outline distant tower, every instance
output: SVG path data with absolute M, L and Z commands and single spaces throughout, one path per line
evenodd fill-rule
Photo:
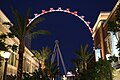
M 51 60 L 51 65 L 54 61 L 56 56 L 57 58 L 57 66 L 60 66 L 60 60 L 61 60 L 64 71 L 65 75 L 66 73 L 66 69 L 62 56 L 59 46 L 59 41 L 57 40 L 55 40 L 55 44 L 52 57 Z M 58 69 L 59 69 L 59 68 L 58 67 Z M 59 77 L 60 77 L 60 76 L 59 75 Z

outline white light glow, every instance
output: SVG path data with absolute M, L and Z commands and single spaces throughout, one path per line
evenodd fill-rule
M 66 74 L 67 77 L 71 76 L 75 76 L 76 75 L 72 74 L 72 72 L 67 72 L 67 76 Z
M 67 80 L 67 78 L 64 74 L 63 76 L 63 80 Z
M 109 60 L 109 57 L 112 55 L 110 54 L 106 54 L 106 59 Z
M 5 52 L 4 54 L 4 58 L 7 59 L 9 58 L 11 53 L 9 52 Z
M 115 55 L 117 58 L 119 55 L 118 56 L 119 52 L 116 45 L 117 45 L 118 40 L 117 41 L 116 37 L 117 36 L 118 39 L 118 34 L 117 32 L 115 37 L 114 33 L 112 32 L 110 32 L 110 35 L 112 43 L 112 55 Z
M 96 62 L 97 60 L 98 62 L 101 57 L 100 49 L 96 49 L 95 52 L 95 56 Z

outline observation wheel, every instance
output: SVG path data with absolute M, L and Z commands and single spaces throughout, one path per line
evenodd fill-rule
M 28 26 L 36 19 L 39 17 L 40 17 L 45 14 L 56 12 L 62 12 L 70 14 L 76 16 L 74 17 L 78 17 L 81 21 L 85 22 L 84 23 L 88 28 L 91 34 L 92 34 L 93 31 L 91 27 L 90 26 L 90 21 L 86 21 L 85 18 L 85 16 L 81 15 L 83 16 L 79 16 L 78 13 L 78 11 L 70 11 L 70 9 L 69 8 L 63 9 L 60 7 L 56 8 L 58 9 L 51 8 L 48 10 L 42 10 L 41 13 L 35 13 L 33 18 L 28 20 L 30 22 L 26 25 Z M 60 56 L 60 60 L 61 59 L 64 70 L 64 71 L 66 75 L 66 67 L 65 67 L 63 59 L 61 53 L 58 43 L 58 40 L 56 40 L 55 43 L 54 51 L 53 51 L 54 53 L 56 48 L 57 50 L 56 54 L 52 56 L 54 58 L 51 59 L 52 61 L 53 62 L 55 55 Z M 59 56 L 57 60 L 58 63 L 57 63 L 59 66 Z

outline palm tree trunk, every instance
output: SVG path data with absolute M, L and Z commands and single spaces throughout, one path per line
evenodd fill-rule
M 24 45 L 24 41 L 22 40 L 20 40 L 19 49 L 18 53 L 19 55 L 18 63 L 17 76 L 17 80 L 22 80 L 22 76 L 23 68 L 23 55 L 25 46 Z
M 83 73 L 86 69 L 87 71 L 87 65 L 86 61 L 83 61 Z
M 45 62 L 43 61 L 41 61 L 41 67 L 43 71 L 45 67 Z
M 87 62 L 85 60 L 85 70 L 87 70 Z

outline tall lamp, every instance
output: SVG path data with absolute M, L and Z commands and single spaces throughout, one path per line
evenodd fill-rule
M 9 52 L 5 52 L 4 54 L 5 64 L 4 71 L 3 80 L 6 80 L 6 76 L 7 68 L 7 62 L 9 58 L 11 53 Z

